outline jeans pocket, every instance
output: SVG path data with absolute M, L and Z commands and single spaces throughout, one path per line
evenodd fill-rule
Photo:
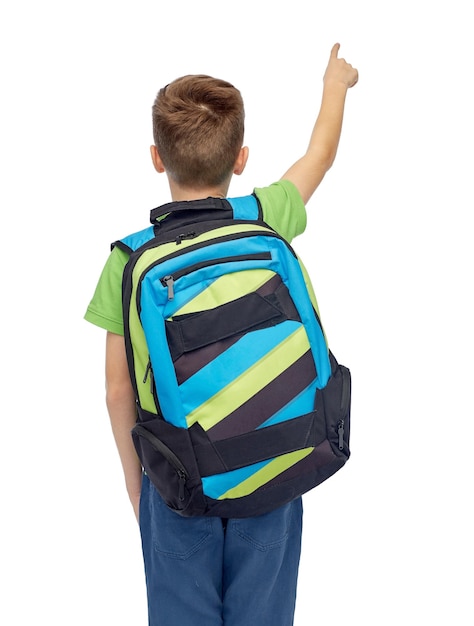
M 150 480 L 145 475 L 144 484 L 140 513 L 140 524 L 142 528 L 147 528 L 151 536 L 151 540 L 154 550 L 162 555 L 172 559 L 186 560 L 198 551 L 211 537 L 213 519 L 204 517 L 184 517 L 169 508 L 152 484 L 147 487 L 146 482 Z M 143 516 L 149 517 L 146 521 Z
M 254 517 L 235 519 L 230 519 L 227 528 L 227 532 L 233 532 L 239 535 L 242 540 L 250 544 L 258 550 L 263 551 L 279 548 L 285 544 L 290 533 L 294 532 L 295 528 L 301 528 L 302 510 L 302 502 L 300 497 L 291 502 L 275 510 L 265 514 Z

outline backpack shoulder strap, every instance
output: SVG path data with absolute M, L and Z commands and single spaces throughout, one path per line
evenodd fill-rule
M 232 206 L 234 214 L 234 219 L 243 220 L 263 220 L 263 214 L 261 206 L 255 194 L 246 196 L 233 198 L 229 198 L 228 201 Z
M 126 252 L 130 254 L 132 252 L 136 250 L 141 246 L 151 240 L 155 235 L 153 227 L 149 226 L 147 228 L 127 236 L 121 239 L 116 241 L 111 244 L 111 248 L 117 247 Z

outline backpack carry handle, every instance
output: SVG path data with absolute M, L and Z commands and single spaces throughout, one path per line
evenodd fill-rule
M 228 210 L 232 207 L 226 199 L 210 197 L 203 199 L 188 201 L 171 202 L 158 207 L 151 210 L 150 215 L 150 221 L 152 224 L 156 224 L 157 220 L 164 215 L 181 211 L 198 210 Z

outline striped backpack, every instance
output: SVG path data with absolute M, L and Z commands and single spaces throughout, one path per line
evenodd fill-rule
M 349 457 L 349 430 L 351 379 L 349 370 L 337 362 L 327 346 L 310 281 L 302 263 L 288 243 L 263 221 L 261 208 L 255 195 L 229 199 L 209 199 L 169 203 L 151 211 L 151 227 L 113 243 L 130 255 L 123 276 L 123 308 L 127 359 L 137 403 L 137 422 L 131 434 L 144 470 L 168 506 L 184 516 L 207 515 L 231 518 L 260 515 L 286 503 L 316 486 L 339 470 Z

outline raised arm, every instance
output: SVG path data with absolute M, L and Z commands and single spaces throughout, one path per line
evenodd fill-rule
M 331 50 L 329 61 L 324 75 L 322 100 L 320 109 L 310 140 L 308 148 L 304 156 L 294 163 L 281 178 L 292 181 L 298 189 L 305 203 L 307 203 L 333 163 L 335 158 L 341 133 L 345 101 L 347 90 L 358 82 L 358 71 L 343 59 L 338 57 L 340 44 L 336 43 Z

